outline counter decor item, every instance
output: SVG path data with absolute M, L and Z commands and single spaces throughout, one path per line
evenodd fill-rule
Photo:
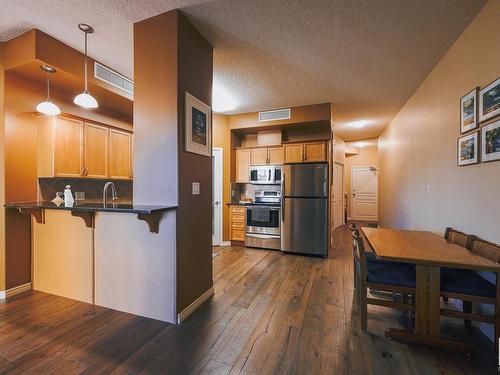
M 492 123 L 484 126 L 481 129 L 481 147 L 482 161 L 485 162 L 500 160 L 500 120 Z
M 187 92 L 185 94 L 185 151 L 209 157 L 211 157 L 211 108 L 207 105 Z
M 477 114 L 477 102 L 479 87 L 477 87 L 465 95 L 460 99 L 460 105 L 461 113 L 460 120 L 461 118 L 460 127 L 460 132 L 463 134 L 478 127 Z
M 500 114 L 500 78 L 499 78 L 481 90 L 479 96 L 479 118 L 480 122 L 482 122 L 495 117 Z
M 73 207 L 74 203 L 74 199 L 71 191 L 71 187 L 70 185 L 66 185 L 66 187 L 64 191 L 64 203 L 65 207 Z
M 479 148 L 478 146 L 479 138 L 479 132 L 477 131 L 467 135 L 458 138 L 457 143 L 457 165 L 462 166 L 476 164 L 479 162 L 478 152 Z

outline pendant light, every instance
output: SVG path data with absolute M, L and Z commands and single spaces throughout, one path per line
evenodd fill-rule
M 86 24 L 82 23 L 78 25 L 79 29 L 84 32 L 85 36 L 85 44 L 84 51 L 85 49 L 84 68 L 84 92 L 78 95 L 74 99 L 74 103 L 85 108 L 97 108 L 98 104 L 95 98 L 90 95 L 88 89 L 87 66 L 87 40 L 88 34 L 93 33 L 94 29 L 90 26 Z
M 57 71 L 53 68 L 47 65 L 43 65 L 39 67 L 46 72 L 47 92 L 47 96 L 46 100 L 42 102 L 37 105 L 36 110 L 41 113 L 48 115 L 59 115 L 61 112 L 58 106 L 53 103 L 50 99 L 50 86 L 49 75 Z

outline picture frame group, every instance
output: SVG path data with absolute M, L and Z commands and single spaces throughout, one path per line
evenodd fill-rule
M 457 162 L 458 166 L 463 166 L 475 164 L 482 162 L 488 162 L 500 160 L 500 119 L 490 122 L 500 115 L 500 77 L 480 90 L 478 86 L 466 94 L 460 99 L 460 132 L 462 135 L 457 140 Z

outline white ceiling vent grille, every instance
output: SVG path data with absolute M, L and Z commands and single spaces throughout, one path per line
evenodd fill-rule
M 130 94 L 134 95 L 134 83 L 129 79 L 116 72 L 97 62 L 94 62 L 94 77 L 107 83 L 113 86 Z
M 259 122 L 271 121 L 282 120 L 286 120 L 291 118 L 291 109 L 278 109 L 280 110 L 275 110 L 269 111 L 259 112 Z

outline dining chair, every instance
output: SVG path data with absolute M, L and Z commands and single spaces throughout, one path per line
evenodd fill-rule
M 441 315 L 464 319 L 464 320 L 484 322 L 494 324 L 495 328 L 496 344 L 497 346 L 500 335 L 500 281 L 497 272 L 495 284 L 489 281 L 475 271 L 471 270 L 460 270 L 460 272 L 454 272 L 442 273 L 441 284 L 441 297 L 455 298 L 470 302 L 470 310 L 461 312 L 445 309 L 441 309 Z M 489 259 L 500 264 L 500 245 L 483 240 L 475 236 L 471 236 L 468 246 L 471 251 L 481 256 Z M 491 304 L 495 306 L 495 316 L 490 316 L 472 312 L 472 303 L 478 303 Z
M 448 226 L 445 230 L 444 237 L 446 240 L 454 244 L 470 249 L 471 240 L 473 236 L 469 234 L 459 231 Z M 447 278 L 446 274 L 451 273 L 462 272 L 465 270 L 454 268 L 443 267 L 441 271 L 441 278 Z M 471 313 L 472 309 L 472 301 L 462 300 L 462 311 L 466 313 Z M 468 327 L 471 327 L 471 320 L 464 320 L 464 324 Z M 447 303 L 449 299 L 447 297 L 443 297 L 444 302 Z
M 414 269 L 402 265 L 394 264 L 386 264 L 374 262 L 367 262 L 364 244 L 361 236 L 358 233 L 352 232 L 355 256 L 357 260 L 356 264 L 359 281 L 357 289 L 357 301 L 360 308 L 361 322 L 361 327 L 363 331 L 367 331 L 367 308 L 369 304 L 374 305 L 396 308 L 406 311 L 415 309 L 415 305 L 407 303 L 403 298 L 403 302 L 399 302 L 368 297 L 368 288 L 378 290 L 392 292 L 397 292 L 403 295 L 405 293 L 415 293 L 416 277 Z

